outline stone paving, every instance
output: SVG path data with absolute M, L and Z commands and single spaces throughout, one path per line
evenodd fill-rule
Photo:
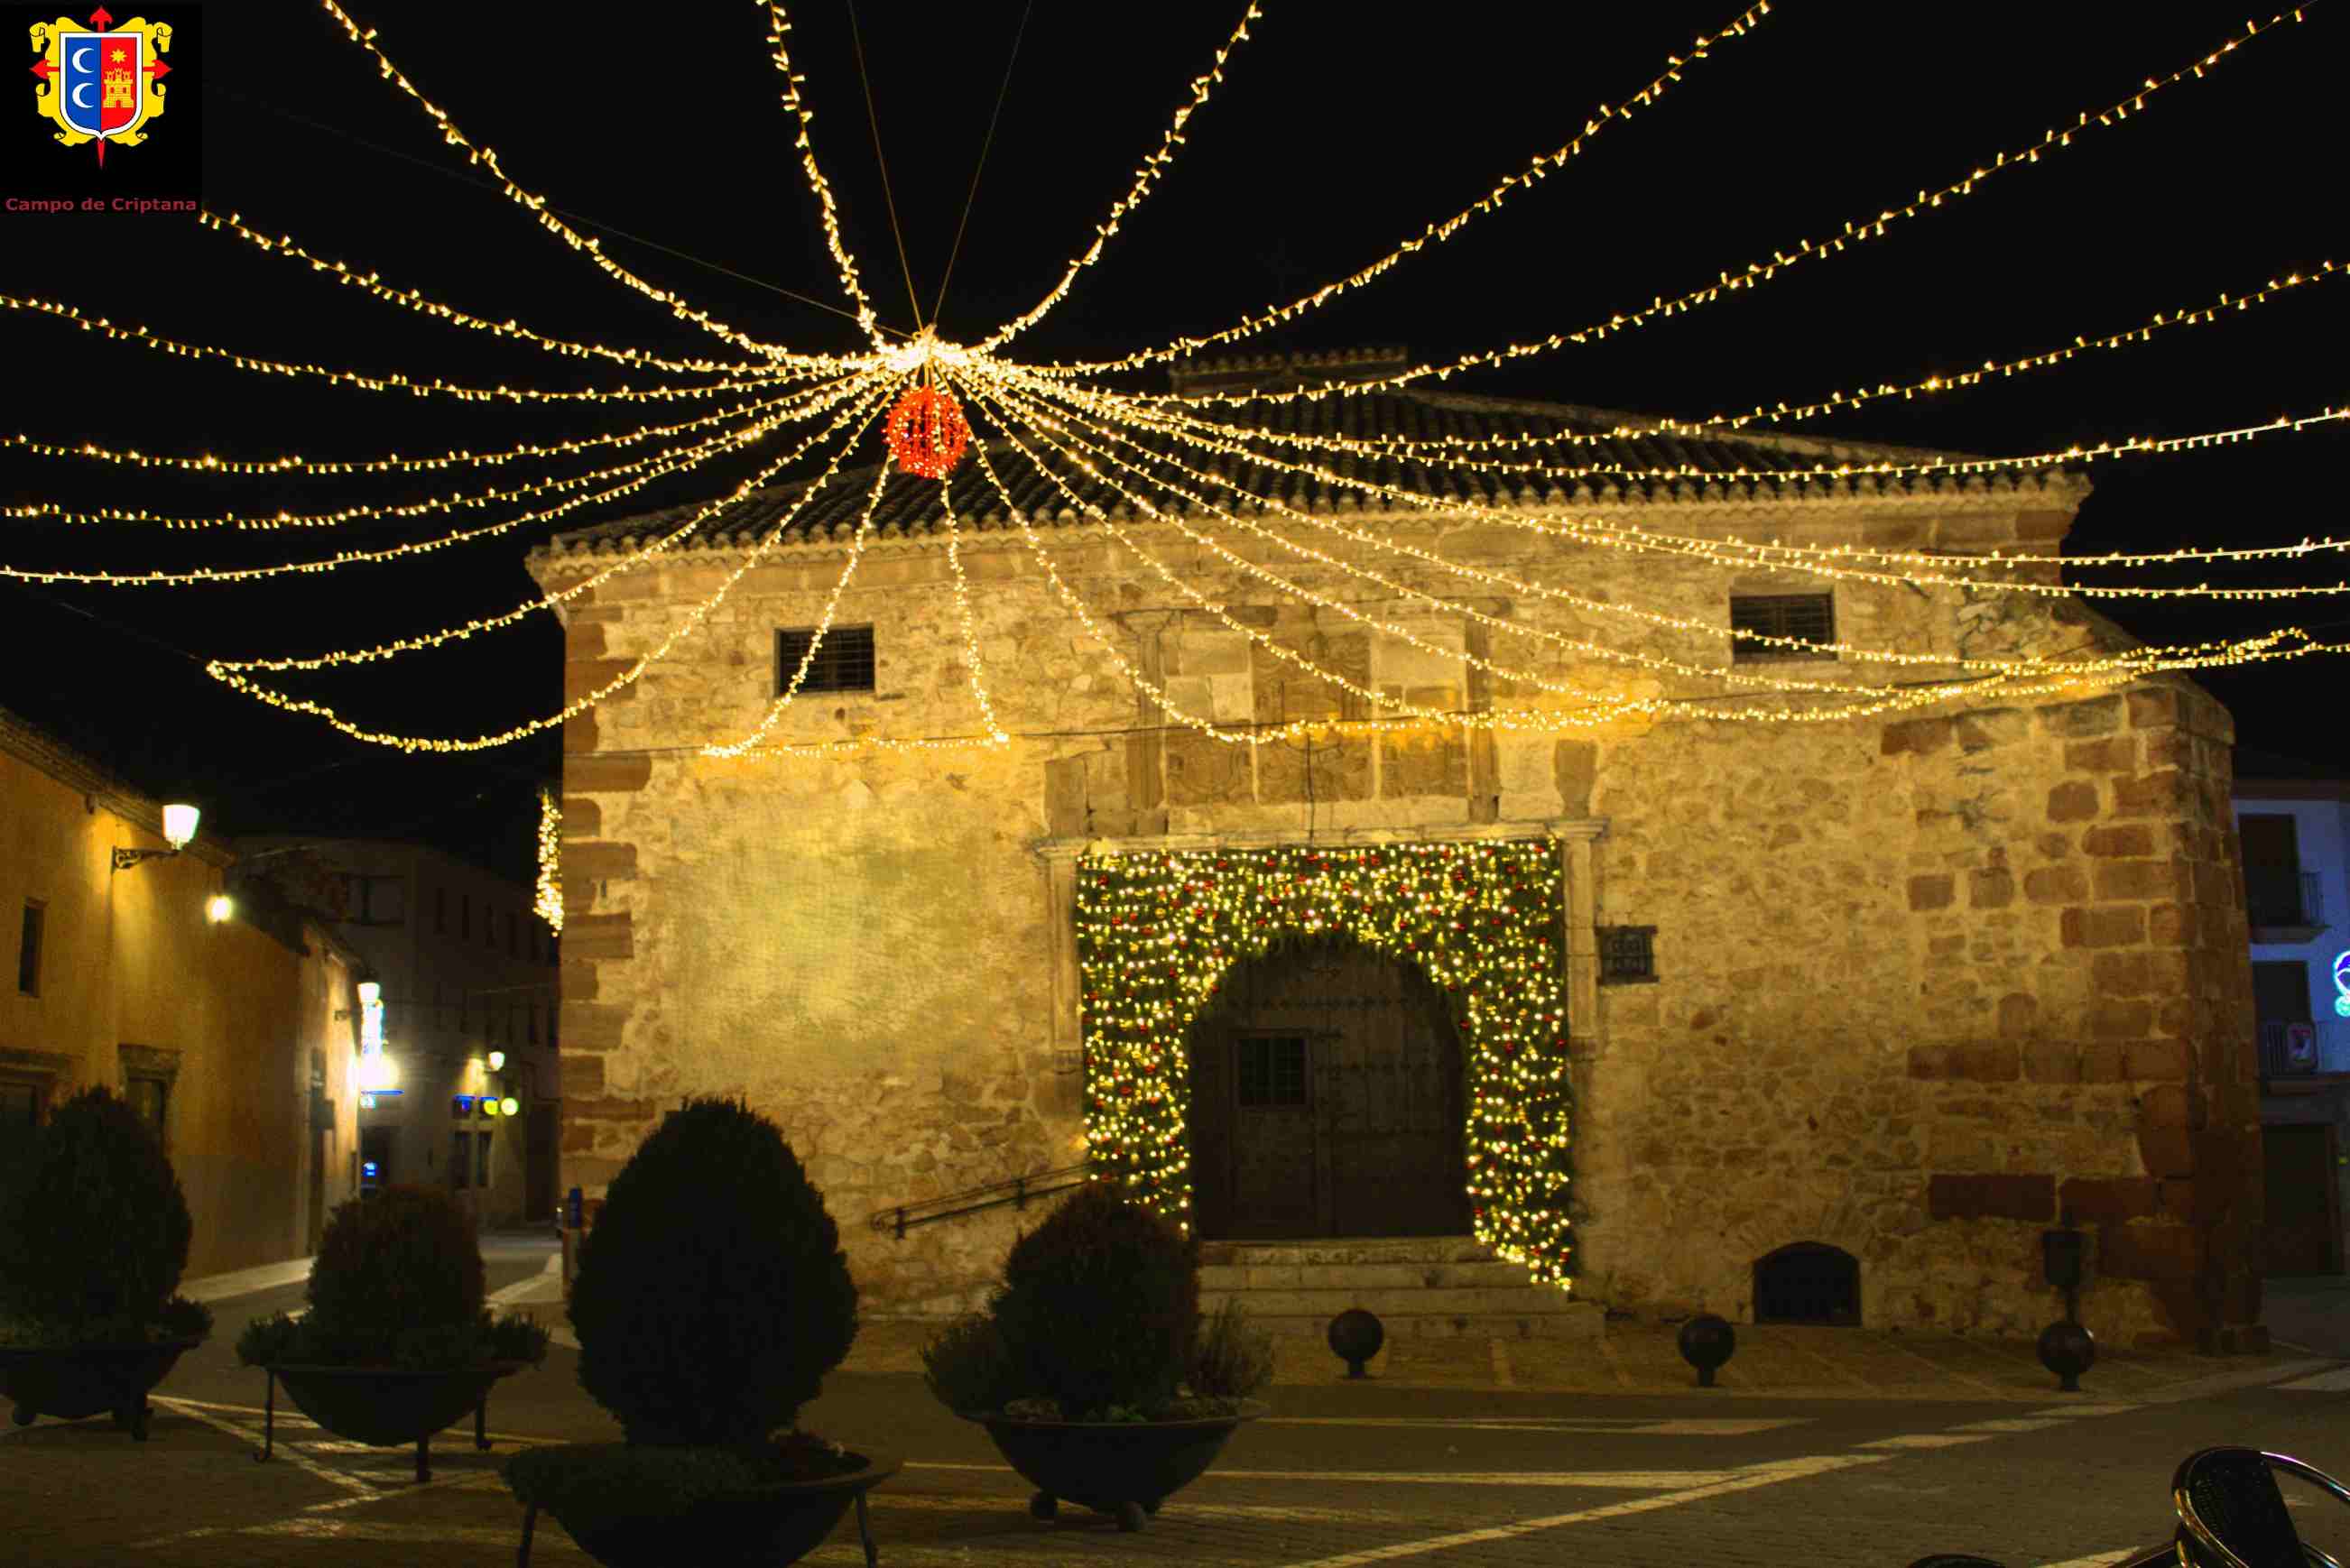
M 1617 1322 L 1598 1342 L 1415 1337 L 1391 1344 L 1357 1382 L 1318 1343 L 1281 1344 L 1271 1416 L 1243 1428 L 1218 1464 L 1137 1535 L 1076 1507 L 1048 1524 L 1027 1516 L 1027 1490 L 979 1428 L 941 1412 L 912 1374 L 931 1323 L 875 1320 L 803 1419 L 808 1428 L 907 1462 L 871 1499 L 881 1563 L 898 1568 L 1362 1568 L 1430 1561 L 1431 1568 L 1557 1568 L 1562 1563 L 1669 1568 L 1704 1562 L 1896 1568 L 1931 1550 L 1979 1551 L 2024 1568 L 2098 1568 L 2167 1534 L 2164 1485 L 2178 1457 L 2210 1441 L 2256 1441 L 2350 1473 L 2350 1425 L 2338 1420 L 2350 1365 L 2297 1352 L 2221 1359 L 2149 1350 L 2110 1354 L 2066 1397 L 2022 1342 L 1889 1334 L 1854 1329 L 1739 1328 L 1739 1351 L 1712 1389 L 1696 1390 L 1667 1325 Z M 157 1394 L 152 1441 L 136 1445 L 101 1420 L 0 1429 L 0 1563 L 52 1568 L 140 1563 L 201 1568 L 309 1564 L 372 1568 L 515 1563 L 523 1519 L 496 1467 L 521 1446 L 618 1435 L 576 1385 L 577 1354 L 563 1348 L 492 1397 L 490 1453 L 474 1451 L 469 1422 L 435 1441 L 432 1482 L 416 1485 L 409 1453 L 335 1440 L 279 1404 L 276 1462 L 260 1466 L 260 1382 L 217 1342 L 192 1354 Z M 492 1270 L 499 1298 L 560 1323 L 560 1280 L 525 1258 Z M 865 1568 L 853 1521 L 806 1560 L 819 1568 Z M 565 1566 L 588 1561 L 558 1526 L 541 1520 L 531 1561 Z M 294 1297 L 284 1288 L 221 1304 L 223 1331 Z M 2350 1541 L 2311 1534 L 2341 1555 Z

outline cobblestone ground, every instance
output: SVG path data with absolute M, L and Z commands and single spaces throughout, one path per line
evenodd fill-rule
M 1745 1330 L 1719 1388 L 1693 1389 L 1666 1331 L 1617 1324 L 1598 1343 L 1416 1339 L 1393 1345 L 1358 1382 L 1314 1344 L 1284 1345 L 1270 1417 L 1243 1428 L 1213 1469 L 1135 1535 L 1078 1508 L 1046 1524 L 1027 1516 L 1028 1487 L 1004 1467 L 983 1431 L 940 1410 L 911 1373 L 920 1326 L 874 1323 L 803 1422 L 858 1449 L 902 1456 L 904 1469 L 872 1495 L 871 1528 L 883 1564 L 1197 1568 L 1363 1568 L 1388 1563 L 1482 1568 L 1796 1563 L 1898 1568 L 1930 1550 L 1973 1550 L 2014 1564 L 2094 1568 L 2168 1535 L 2169 1472 L 2189 1449 L 2215 1442 L 2256 1442 L 2350 1474 L 2350 1363 L 2289 1351 L 2257 1359 L 2137 1353 L 2107 1356 L 2076 1396 L 2059 1396 L 2023 1345 L 1838 1331 Z M 501 1386 L 490 1404 L 491 1452 L 475 1450 L 470 1422 L 435 1440 L 432 1481 L 415 1483 L 411 1453 L 342 1443 L 279 1407 L 276 1459 L 260 1465 L 262 1381 L 227 1350 L 244 1319 L 299 1297 L 295 1290 L 216 1303 L 222 1330 L 158 1390 L 151 1441 L 138 1445 L 103 1421 L 40 1424 L 0 1434 L 0 1562 L 39 1566 L 514 1563 L 523 1519 L 495 1469 L 527 1443 L 611 1438 L 612 1423 L 578 1391 L 572 1351 Z M 2326 1501 L 2295 1514 L 2306 1535 L 2338 1554 L 2350 1551 L 2350 1512 Z M 826 1568 L 863 1568 L 854 1516 L 807 1561 Z M 531 1561 L 557 1565 L 588 1561 L 557 1525 L 540 1520 Z M 492 1266 L 508 1301 L 536 1291 L 526 1262 Z

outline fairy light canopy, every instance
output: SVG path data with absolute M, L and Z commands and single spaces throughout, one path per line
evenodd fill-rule
M 2095 577 L 2161 647 L 2319 647 L 2339 562 L 2309 514 L 2247 535 L 2239 479 L 2139 482 L 2137 473 L 2284 473 L 2311 493 L 2341 452 L 2342 397 L 2296 349 L 2338 318 L 2340 264 L 2261 193 L 2294 189 L 2318 145 L 2300 102 L 2324 8 L 2106 25 L 1996 7 L 1918 54 L 1947 91 L 1859 68 L 1902 40 L 1777 5 L 1648 8 L 1640 17 L 1539 16 L 1505 41 L 1510 58 L 1555 61 L 1537 88 L 1493 90 L 1497 41 L 1463 20 L 1391 37 L 1339 36 L 1268 1 L 1141 19 L 1164 34 L 1111 75 L 1086 39 L 1038 26 L 1011 58 L 1012 15 L 957 7 L 923 41 L 763 2 L 715 56 L 704 124 L 598 99 L 611 43 L 499 17 L 470 38 L 342 0 L 256 45 L 318 132 L 223 105 L 230 144 L 270 142 L 287 171 L 207 192 L 203 216 L 153 242 L 192 259 L 175 275 L 78 234 L 0 273 L 0 332 L 67 346 L 92 419 L 59 424 L 47 395 L 0 421 L 10 591 L 68 596 L 45 634 L 124 638 L 81 613 L 138 617 L 203 699 L 250 696 L 277 746 L 379 740 L 421 755 L 549 738 L 571 705 L 516 703 L 512 671 L 550 659 L 556 606 L 512 566 L 544 543 L 619 580 L 719 545 L 732 565 L 825 533 L 848 566 L 913 527 L 979 527 L 1016 512 L 1118 528 L 1239 515 L 1315 552 L 1359 545 L 1328 526 L 1487 504 L 1552 504 L 1560 547 L 1818 581 L 1921 581 L 2003 591 L 2013 568 L 1699 548 L 1652 507 L 1713 487 L 1753 504 L 1824 493 L 1924 495 L 2097 483 L 2068 553 L 2198 556 L 2111 565 Z M 2159 200 L 2223 207 L 2189 244 L 2138 244 L 2100 217 Z M 347 188 L 359 167 L 384 201 L 312 215 L 286 189 Z M 510 114 L 491 57 L 526 41 L 538 62 Z M 1297 344 L 1408 343 L 1388 363 L 1318 361 Z M 1407 83 L 1391 115 L 1340 115 L 1329 102 Z M 620 192 L 588 170 L 660 168 L 660 191 Z M 776 177 L 746 210 L 738 172 L 754 149 Z M 681 649 L 723 604 L 696 600 L 671 628 Z M 2203 501 L 2149 523 L 2137 502 L 2176 494 Z M 1686 181 L 1731 156 L 1754 178 Z M 1581 397 L 1663 418 L 1588 414 Z M 605 518 L 673 518 L 652 534 Z M 992 711 L 974 733 L 1012 744 Z

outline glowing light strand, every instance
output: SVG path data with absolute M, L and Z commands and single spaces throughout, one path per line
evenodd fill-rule
M 813 113 L 806 106 L 799 89 L 804 78 L 794 70 L 785 39 L 792 26 L 781 4 L 767 3 L 771 26 L 768 37 L 772 61 L 783 78 L 782 100 L 797 119 L 798 132 L 795 144 L 806 180 L 818 202 L 822 225 L 844 289 L 856 308 L 856 320 L 879 349 L 885 343 L 874 307 L 862 287 L 858 269 L 843 239 L 835 198 L 814 156 L 811 130 Z
M 719 381 L 694 387 L 620 388 L 550 390 L 498 386 L 484 388 L 462 386 L 437 379 L 420 380 L 397 372 L 380 377 L 332 369 L 317 364 L 281 361 L 205 345 L 189 344 L 151 333 L 144 327 L 122 327 L 103 317 L 88 316 L 76 307 L 36 298 L 0 295 L 0 307 L 23 310 L 65 321 L 84 330 L 99 332 L 117 341 L 136 344 L 161 353 L 224 362 L 248 372 L 292 377 L 317 377 L 336 385 L 378 392 L 402 391 L 421 396 L 443 395 L 468 401 L 546 402 L 667 400 L 769 390 L 772 382 L 764 379 Z
M 780 346 L 759 340 L 694 307 L 681 297 L 647 281 L 604 254 L 599 239 L 580 234 L 550 211 L 546 198 L 523 188 L 507 176 L 494 149 L 468 139 L 449 115 L 422 93 L 376 43 L 377 28 L 362 28 L 336 0 L 320 0 L 323 8 L 342 26 L 350 40 L 374 58 L 381 77 L 412 99 L 434 122 L 446 144 L 463 151 L 469 162 L 484 167 L 497 182 L 505 199 L 528 210 L 542 227 L 583 254 L 612 280 L 668 308 L 671 314 L 746 350 L 784 363 L 801 358 Z
M 664 462 L 665 453 L 612 472 L 643 470 L 636 477 L 600 493 L 573 496 L 551 507 L 429 539 L 369 549 L 346 549 L 330 556 L 252 567 L 201 567 L 130 573 L 16 567 L 0 564 L 0 577 L 43 583 L 67 583 L 119 587 L 240 584 L 296 573 L 319 574 L 355 565 L 380 565 L 499 535 L 523 526 L 555 520 L 582 507 L 634 493 L 660 477 L 690 471 L 723 452 L 750 443 L 776 428 L 774 421 L 712 439 Z
M 1405 385 L 1432 377 L 1440 380 L 1467 369 L 1494 367 L 1575 344 L 1591 343 L 1764 284 L 1804 261 L 1837 254 L 1885 234 L 1897 223 L 1944 207 L 1956 198 L 1970 195 L 1997 173 L 2038 161 L 2044 155 L 2065 148 L 2093 129 L 2117 125 L 2140 110 L 2153 95 L 2190 77 L 2199 78 L 2242 45 L 2289 22 L 2299 23 L 2309 5 L 2304 4 L 2245 25 L 2244 30 L 2215 50 L 2160 78 L 2148 78 L 2137 91 L 2102 109 L 2082 111 L 2074 126 L 2049 130 L 2039 140 L 1976 166 L 1965 176 L 1936 190 L 1920 190 L 1915 199 L 1846 224 L 1839 234 L 1798 241 L 1793 251 L 1774 250 L 1767 262 L 1750 262 L 1742 273 L 1722 272 L 1716 282 L 1669 298 L 1659 296 L 1650 304 L 1575 330 L 1464 355 L 1443 365 L 1423 364 L 1394 375 L 1276 392 L 1155 396 L 1151 400 L 1204 405 L 1317 400 L 1329 395 Z M 1061 367 L 1070 372 L 1091 372 L 1092 366 Z
M 689 609 L 655 647 L 602 685 L 568 701 L 563 709 L 500 732 L 464 739 L 410 736 L 368 730 L 345 719 L 326 704 L 297 699 L 232 675 L 220 660 L 206 666 L 209 673 L 281 710 L 315 716 L 352 738 L 408 752 L 462 753 L 489 749 L 561 724 L 591 709 L 633 683 L 679 643 L 697 630 L 796 514 L 829 482 L 866 426 L 860 426 L 858 434 L 842 445 L 820 477 L 807 487 L 768 532 L 760 548 L 750 551 L 714 592 Z M 785 457 L 746 483 L 728 499 L 727 504 L 748 493 L 789 460 Z
M 862 413 L 869 417 L 879 394 L 868 388 L 858 402 L 726 494 L 697 506 L 683 522 L 647 545 L 625 549 L 610 563 L 567 587 L 529 597 L 504 612 L 361 649 L 333 650 L 323 654 L 212 660 L 207 670 L 230 677 L 249 669 L 279 671 L 321 670 L 343 665 L 372 662 L 434 648 L 517 623 L 538 611 L 551 609 L 591 591 L 618 576 L 669 562 L 672 551 L 709 520 L 749 495 L 765 481 Z
M 1214 86 L 1222 82 L 1223 67 L 1241 43 L 1249 40 L 1248 23 L 1262 19 L 1263 13 L 1252 0 L 1238 26 L 1215 55 L 1211 68 L 1191 83 L 1191 100 L 1177 109 L 1158 149 L 1139 164 L 1127 193 L 1112 205 L 1104 223 L 1096 226 L 1096 237 L 1086 252 L 1069 263 L 1062 277 L 1036 306 L 997 329 L 974 348 L 974 353 L 991 353 L 1044 318 L 1069 292 L 1078 274 L 1097 261 L 1125 217 L 1131 215 L 1148 195 L 1159 177 L 1174 161 L 1173 149 L 1183 141 L 1181 131 L 1192 115 L 1206 104 Z
M 1180 338 L 1171 343 L 1110 360 L 1044 364 L 1036 369 L 1053 374 L 1099 374 L 1131 369 L 1193 354 L 1200 349 L 1247 337 L 1305 314 L 1344 293 L 1370 283 L 1424 248 L 1444 243 L 1476 217 L 1501 207 L 1513 191 L 1526 189 L 1563 169 L 1611 124 L 1660 100 L 1690 63 L 1708 58 L 1713 46 L 1740 37 L 1760 26 L 1772 9 L 1766 0 L 1759 0 L 1718 30 L 1697 36 L 1688 57 L 1669 56 L 1666 69 L 1619 105 L 1599 104 L 1578 135 L 1552 152 L 1536 156 L 1526 168 L 1507 177 L 1474 202 L 1449 218 L 1429 223 L 1417 237 L 1407 240 L 1370 265 L 1283 306 L 1272 306 L 1217 333 Z M 997 340 L 991 339 L 982 347 L 994 348 Z
M 628 365 L 681 373 L 726 373 L 771 368 L 775 361 L 765 357 L 752 360 L 668 359 L 642 350 L 566 339 L 537 332 L 511 319 L 499 323 L 431 299 L 417 289 L 399 289 L 383 283 L 380 273 L 353 271 L 346 263 L 318 257 L 286 235 L 272 239 L 248 227 L 234 212 L 224 216 L 208 209 L 196 213 L 198 225 L 238 236 L 266 254 L 305 264 L 313 271 L 342 286 L 356 288 L 382 303 L 431 317 L 454 326 L 527 343 L 550 352 L 577 358 L 599 358 Z M 826 356 L 836 369 L 850 369 L 851 361 Z

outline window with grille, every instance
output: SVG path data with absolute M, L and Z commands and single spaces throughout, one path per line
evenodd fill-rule
M 826 631 L 799 690 L 807 692 L 832 691 L 869 691 L 875 690 L 876 666 L 874 629 L 873 626 L 834 626 Z M 777 634 L 776 693 L 786 691 L 816 639 L 815 628 L 780 629 Z
M 1600 961 L 1602 983 L 1622 983 L 1657 981 L 1654 953 L 1655 927 L 1604 927 L 1597 929 Z
M 1732 663 L 1771 659 L 1834 658 L 1835 653 L 1823 649 L 1792 647 L 1753 640 L 1753 637 L 1794 638 L 1818 644 L 1835 641 L 1833 597 L 1830 594 L 1813 595 L 1732 595 L 1730 603 Z
M 1302 1107 L 1307 1104 L 1305 1065 L 1307 1043 L 1303 1036 L 1247 1037 L 1238 1042 L 1237 1103 L 1243 1107 Z
M 469 1186 L 473 1167 L 472 1134 L 464 1129 L 452 1132 L 451 1177 L 452 1187 L 463 1189 Z

